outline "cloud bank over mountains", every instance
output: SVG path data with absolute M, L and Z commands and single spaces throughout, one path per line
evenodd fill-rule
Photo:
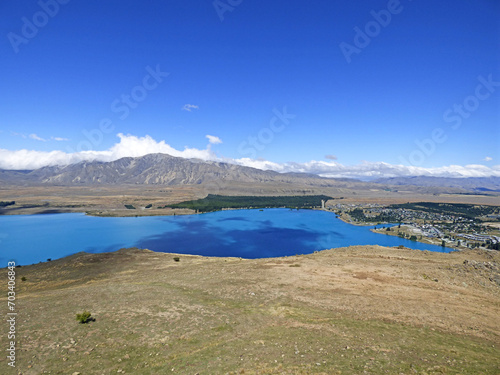
M 88 151 L 74 152 L 54 151 L 48 152 L 29 150 L 19 150 L 13 151 L 0 148 L 0 169 L 17 170 L 30 170 L 48 166 L 67 165 L 85 161 L 98 161 L 107 162 L 117 160 L 124 157 L 138 157 L 153 153 L 163 153 L 182 158 L 195 158 L 207 161 L 218 161 L 266 170 L 273 170 L 279 172 L 292 172 L 317 174 L 323 177 L 350 178 L 357 178 L 366 179 L 386 177 L 421 176 L 452 177 L 488 177 L 493 176 L 500 177 L 500 165 L 488 167 L 483 165 L 467 165 L 463 166 L 455 165 L 431 168 L 388 164 L 384 162 L 370 162 L 366 161 L 358 165 L 346 166 L 338 162 L 332 157 L 327 157 L 328 161 L 311 161 L 303 163 L 292 162 L 280 163 L 265 160 L 245 158 L 234 159 L 218 156 L 212 151 L 211 146 L 222 143 L 220 138 L 210 135 L 205 136 L 209 142 L 205 149 L 189 148 L 178 150 L 163 141 L 157 141 L 147 135 L 142 137 L 120 134 L 118 136 L 120 141 L 106 151 Z

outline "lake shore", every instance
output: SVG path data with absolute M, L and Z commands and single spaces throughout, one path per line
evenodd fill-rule
M 398 225 L 398 223 L 389 223 L 385 222 L 375 223 L 371 223 L 353 222 L 349 215 L 343 214 L 341 215 L 336 215 L 339 219 L 348 224 L 359 226 L 370 227 L 374 227 L 370 231 L 378 234 L 394 236 L 398 236 L 398 230 L 387 231 L 387 226 L 391 225 L 394 229 L 394 225 Z M 438 238 L 432 238 L 426 237 L 419 235 L 421 236 L 416 236 L 416 242 L 437 246 L 441 246 L 442 239 Z M 449 243 L 448 242 L 446 247 L 455 251 L 462 251 L 468 248 L 464 246 L 454 246 Z M 406 234 L 414 234 L 408 229 L 408 225 L 403 224 L 400 226 L 404 229 L 400 230 Z
M 89 216 L 104 217 L 132 217 L 192 215 L 198 213 L 194 210 L 183 209 L 160 208 L 166 205 L 203 197 L 206 193 L 198 187 L 188 186 L 159 187 L 155 186 L 140 187 L 136 186 L 125 186 L 120 189 L 116 187 L 91 187 L 85 189 L 74 187 L 56 187 L 51 191 L 46 187 L 18 187 L 15 191 L 10 188 L 0 189 L 0 198 L 4 200 L 16 200 L 16 205 L 0 208 L 0 215 L 34 215 L 60 213 L 84 213 Z M 440 198 L 444 201 L 471 202 L 492 204 L 491 197 L 477 196 L 453 196 L 448 194 Z M 404 197 L 405 201 L 423 200 L 428 201 L 434 201 L 439 198 L 435 195 L 423 196 L 416 195 L 412 197 Z M 339 219 L 349 224 L 357 226 L 371 226 L 375 223 L 365 223 L 353 222 L 348 216 L 338 215 Z M 441 245 L 435 241 L 417 237 L 417 241 L 426 244 Z M 361 196 L 367 192 L 357 192 L 358 198 L 365 202 L 370 201 L 365 197 Z M 395 193 L 392 202 L 397 203 L 401 198 Z M 342 202 L 354 202 L 352 198 L 342 199 Z M 124 206 L 135 207 L 130 210 Z M 454 245 L 450 248 L 458 249 Z M 380 230 L 374 232 L 381 234 Z M 369 199 L 375 200 L 375 196 Z
M 160 252 L 175 252 L 208 256 L 236 256 L 246 258 L 264 258 L 297 254 L 310 253 L 326 248 L 359 245 L 403 246 L 417 250 L 427 250 L 440 252 L 451 250 L 400 238 L 380 235 L 370 232 L 369 228 L 349 225 L 339 220 L 330 212 L 309 209 L 293 210 L 282 208 L 262 209 L 226 210 L 194 215 L 131 217 L 94 217 L 76 213 L 64 214 L 15 216 L 0 216 L 0 236 L 3 246 L 10 249 L 8 256 L 13 257 L 22 265 L 31 264 L 48 259 L 56 259 L 82 251 L 98 253 L 131 246 L 146 248 Z M 27 227 L 30 231 L 30 236 L 24 236 Z

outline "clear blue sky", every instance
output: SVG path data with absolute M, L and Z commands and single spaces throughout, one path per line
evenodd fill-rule
M 0 149 L 72 152 L 86 140 L 83 131 L 97 129 L 103 119 L 111 119 L 113 129 L 91 147 L 98 151 L 107 150 L 119 141 L 115 134 L 122 133 L 142 137 L 148 135 L 180 151 L 186 147 L 205 149 L 208 135 L 219 137 L 223 143 L 210 145 L 218 156 L 236 159 L 245 157 L 262 158 L 276 163 L 327 160 L 324 155 L 336 155 L 338 164 L 356 165 L 364 161 L 414 165 L 425 167 L 478 164 L 490 167 L 500 164 L 500 83 L 485 85 L 481 80 L 500 82 L 500 2 L 496 0 L 354 1 L 350 0 L 282 1 L 219 0 L 217 11 L 213 1 L 115 0 L 111 1 L 73 0 L 54 8 L 55 0 L 29 1 L 7 0 L 0 4 L 1 37 L 0 42 Z M 169 73 L 168 77 L 145 80 L 150 90 L 139 89 L 148 73 L 148 67 Z M 295 115 L 283 129 L 281 121 L 271 123 L 275 109 L 282 110 Z M 371 33 L 369 45 L 355 44 L 356 29 Z M 121 95 L 130 95 L 135 88 L 136 98 L 145 93 L 140 102 L 129 102 L 126 114 Z M 257 147 L 249 145 L 248 138 L 260 136 L 266 141 Z M 436 140 L 419 148 L 416 142 L 431 138 L 437 130 Z M 347 44 L 358 49 L 345 59 Z M 40 3 L 47 3 L 53 15 L 46 15 Z M 384 13 L 377 25 L 372 11 Z M 197 106 L 183 111 L 185 104 Z M 461 113 L 454 104 L 465 106 Z

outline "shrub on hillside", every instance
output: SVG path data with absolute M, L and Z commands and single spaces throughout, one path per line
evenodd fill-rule
M 91 313 L 87 311 L 84 311 L 84 312 L 80 314 L 76 314 L 76 319 L 79 323 L 84 324 L 94 320 L 95 319 L 91 317 Z

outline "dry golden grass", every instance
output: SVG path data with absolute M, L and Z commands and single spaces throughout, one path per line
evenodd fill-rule
M 500 252 L 472 251 L 447 254 L 370 246 L 356 246 L 291 257 L 248 260 L 167 254 L 135 249 L 102 254 L 77 254 L 67 258 L 17 269 L 18 337 L 18 366 L 16 370 L 25 374 L 71 374 L 76 371 L 82 374 L 161 374 L 168 373 L 191 374 L 415 374 L 499 374 L 500 362 Z M 89 310 L 97 321 L 82 325 L 75 322 L 75 314 Z M 9 374 L 5 357 L 0 357 L 0 372 Z M 2 270 L 0 278 L 6 281 L 6 271 Z M 6 346 L 4 334 L 0 344 Z M 0 303 L 6 305 L 5 296 Z

